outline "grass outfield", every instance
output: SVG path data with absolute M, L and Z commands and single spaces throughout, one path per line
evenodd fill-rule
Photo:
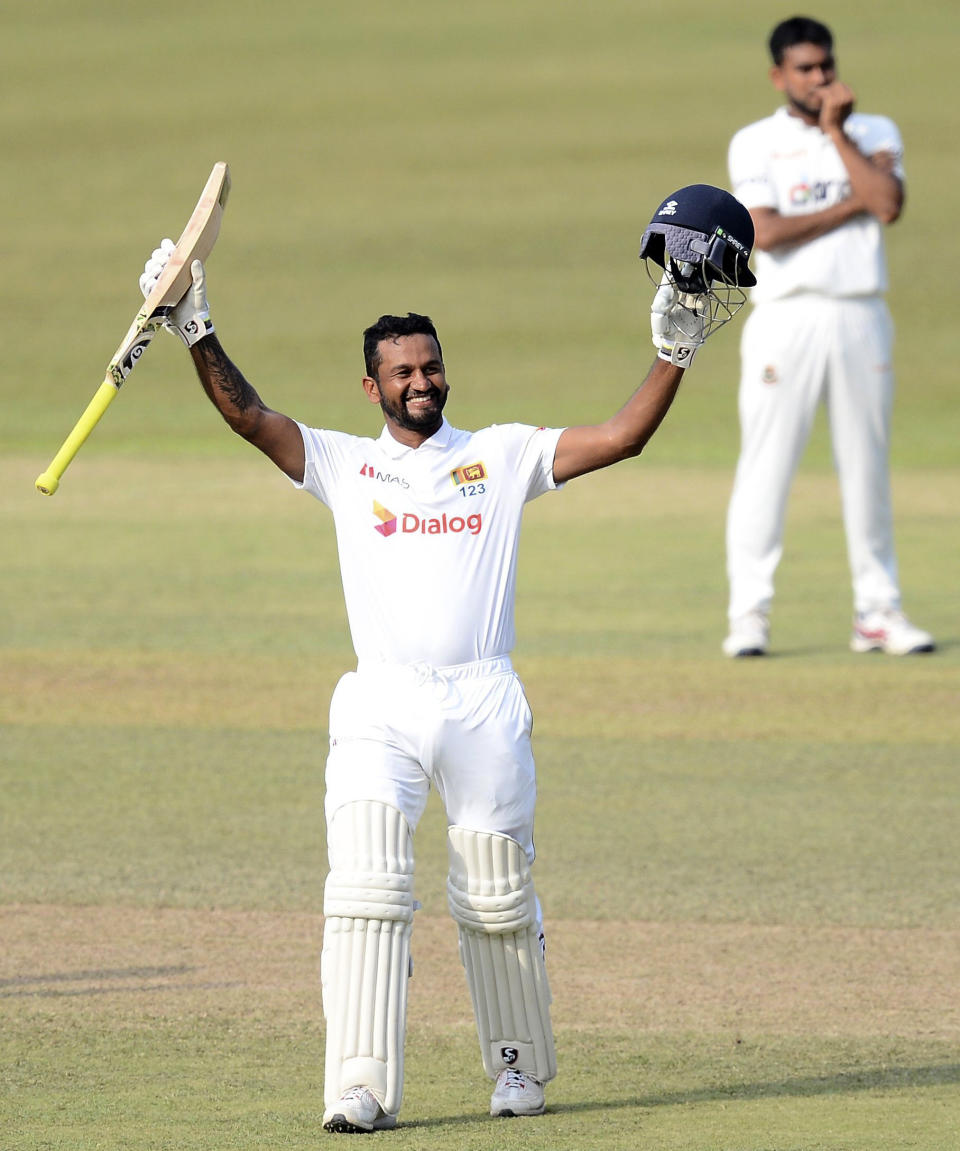
M 0 619 L 0 1145 L 7 1151 L 317 1147 L 323 1038 L 317 979 L 323 870 L 322 775 L 328 695 L 351 658 L 329 517 L 220 426 L 176 342 L 160 336 L 49 501 L 32 484 L 87 401 L 139 302 L 135 278 L 155 240 L 181 227 L 214 160 L 230 161 L 235 186 L 209 276 L 213 313 L 226 345 L 272 404 L 310 422 L 374 433 L 377 413 L 360 399 L 360 330 L 383 310 L 428 310 L 438 322 L 454 390 L 449 415 L 461 427 L 514 419 L 561 424 L 598 419 L 618 405 L 649 364 L 648 289 L 635 253 L 646 218 L 665 192 L 697 179 L 721 183 L 730 132 L 776 104 L 764 74 L 763 35 L 781 14 L 756 0 L 725 10 L 694 0 L 679 14 L 665 3 L 312 4 L 282 0 L 262 12 L 222 1 L 140 10 L 109 0 L 88 7 L 49 0 L 3 17 L 0 58 L 11 95 L 0 114 L 10 178 L 0 188 L 5 229 L 0 354 Z M 960 662 L 956 529 L 960 490 L 953 318 L 931 300 L 930 267 L 957 267 L 956 105 L 942 96 L 960 16 L 926 0 L 908 8 L 883 0 L 870 9 L 839 2 L 825 15 L 838 34 L 840 66 L 868 109 L 894 115 L 906 136 L 909 209 L 889 235 L 899 386 L 893 453 L 897 537 L 907 609 L 942 645 L 930 659 L 859 658 L 848 652 L 849 584 L 827 437 L 819 426 L 793 494 L 769 660 L 733 665 L 718 652 L 724 626 L 723 517 L 736 455 L 737 332 L 711 340 L 645 458 L 579 481 L 529 508 L 521 555 L 516 662 L 533 705 L 540 780 L 537 881 L 546 912 L 561 1072 L 541 1121 L 491 1122 L 452 925 L 445 913 L 442 812 L 431 802 L 417 838 L 417 917 L 403 1126 L 383 1139 L 400 1148 L 747 1151 L 955 1151 L 960 1139 L 960 864 L 957 859 Z
M 960 482 L 915 472 L 897 485 L 906 520 L 916 525 L 914 595 L 946 649 L 931 660 L 899 661 L 850 655 L 838 553 L 828 571 L 830 484 L 813 475 L 800 481 L 792 520 L 800 553 L 777 630 L 779 654 L 763 664 L 731 665 L 717 653 L 722 611 L 704 608 L 724 495 L 715 473 L 636 465 L 589 478 L 530 507 L 520 588 L 521 670 L 534 706 L 541 782 L 538 882 L 546 910 L 561 1070 L 543 1122 L 491 1124 L 452 927 L 444 912 L 442 814 L 433 802 L 418 833 L 417 920 L 404 1126 L 392 1138 L 402 1147 L 535 1148 L 952 1148 L 956 1145 L 960 874 L 955 851 L 958 657 L 948 601 L 936 576 Z M 328 524 L 250 456 L 188 463 L 87 460 L 45 510 L 57 518 L 37 531 L 34 494 L 17 490 L 13 465 L 2 465 L 7 533 L 30 543 L 4 567 L 18 617 L 4 658 L 0 932 L 1 1104 L 22 1148 L 312 1147 L 318 1138 L 322 1029 L 317 981 L 323 853 L 321 814 L 325 703 L 348 657 L 336 588 Z M 576 552 L 557 550 L 599 504 L 605 511 Z M 666 531 L 661 504 L 644 498 L 653 484 L 681 508 Z M 309 521 L 315 536 L 297 556 L 287 545 Z

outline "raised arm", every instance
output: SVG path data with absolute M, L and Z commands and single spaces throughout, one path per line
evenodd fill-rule
M 678 391 L 684 372 L 711 331 L 725 321 L 716 322 L 710 293 L 680 293 L 669 274 L 665 273 L 651 306 L 651 332 L 658 355 L 643 382 L 618 412 L 603 423 L 565 428 L 558 441 L 553 466 L 554 480 L 559 483 L 640 454 L 665 417 Z
M 599 424 L 566 428 L 558 439 L 552 474 L 559 483 L 639 454 L 656 431 L 672 405 L 684 373 L 709 335 L 735 316 L 747 299 L 744 290 L 757 282 L 747 263 L 754 240 L 754 229 L 745 207 L 728 193 L 710 185 L 687 185 L 663 200 L 643 234 L 639 258 L 662 275 L 651 305 L 651 334 L 659 355 L 640 386 L 616 414 Z
M 210 333 L 191 346 L 191 353 L 198 375 L 206 393 L 232 430 L 258 448 L 292 479 L 300 483 L 304 479 L 305 457 L 302 434 L 297 424 L 287 416 L 267 407 L 256 391 L 226 354 L 216 334 Z
M 553 470 L 555 482 L 560 483 L 639 454 L 662 422 L 674 400 L 685 370 L 657 357 L 644 381 L 627 402 L 614 416 L 600 424 L 565 428 L 557 444 Z
M 205 271 L 200 260 L 191 265 L 192 286 L 167 319 L 165 326 L 178 335 L 190 350 L 197 373 L 208 397 L 234 431 L 263 452 L 294 481 L 302 482 L 305 468 L 305 456 L 302 436 L 298 425 L 288 417 L 267 407 L 256 391 L 226 354 L 215 333 L 206 296 Z M 146 298 L 174 248 L 172 241 L 164 240 L 151 256 L 140 279 L 140 286 Z

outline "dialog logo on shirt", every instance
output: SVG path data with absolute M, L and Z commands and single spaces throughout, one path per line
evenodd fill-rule
M 374 525 L 375 530 L 385 537 L 391 536 L 399 530 L 401 534 L 439 535 L 467 533 L 474 536 L 479 535 L 482 529 L 482 515 L 478 513 L 465 516 L 456 515 L 448 516 L 445 512 L 439 517 L 429 517 L 410 512 L 403 512 L 399 517 L 378 502 L 373 500 L 373 513 L 380 522 Z
M 375 525 L 375 530 L 385 537 L 388 537 L 395 533 L 397 526 L 397 521 L 396 516 L 377 501 L 373 501 L 373 512 L 377 519 L 382 521 Z

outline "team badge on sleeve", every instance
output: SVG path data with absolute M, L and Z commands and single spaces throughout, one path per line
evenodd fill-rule
M 482 461 L 452 470 L 450 474 L 453 483 L 458 486 L 467 483 L 475 483 L 487 478 L 487 473 L 484 465 Z

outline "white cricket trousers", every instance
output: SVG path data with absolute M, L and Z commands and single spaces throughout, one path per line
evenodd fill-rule
M 325 813 L 328 824 L 342 805 L 358 800 L 378 801 L 400 810 L 414 831 L 425 808 L 431 784 L 436 787 L 451 825 L 508 836 L 519 842 L 531 864 L 534 858 L 533 828 L 536 793 L 535 768 L 531 745 L 532 715 L 521 684 L 507 656 L 444 668 L 415 665 L 364 664 L 341 678 L 333 694 L 330 709 L 330 749 L 326 769 Z
M 893 534 L 889 470 L 889 437 L 894 388 L 892 362 L 893 330 L 889 312 L 882 297 L 830 298 L 806 294 L 755 306 L 742 330 L 739 404 L 741 447 L 727 519 L 727 572 L 730 586 L 729 615 L 731 621 L 751 611 L 769 612 L 774 592 L 774 574 L 780 560 L 789 488 L 809 437 L 819 402 L 826 404 L 833 457 L 839 480 L 855 611 L 899 606 L 900 598 Z

